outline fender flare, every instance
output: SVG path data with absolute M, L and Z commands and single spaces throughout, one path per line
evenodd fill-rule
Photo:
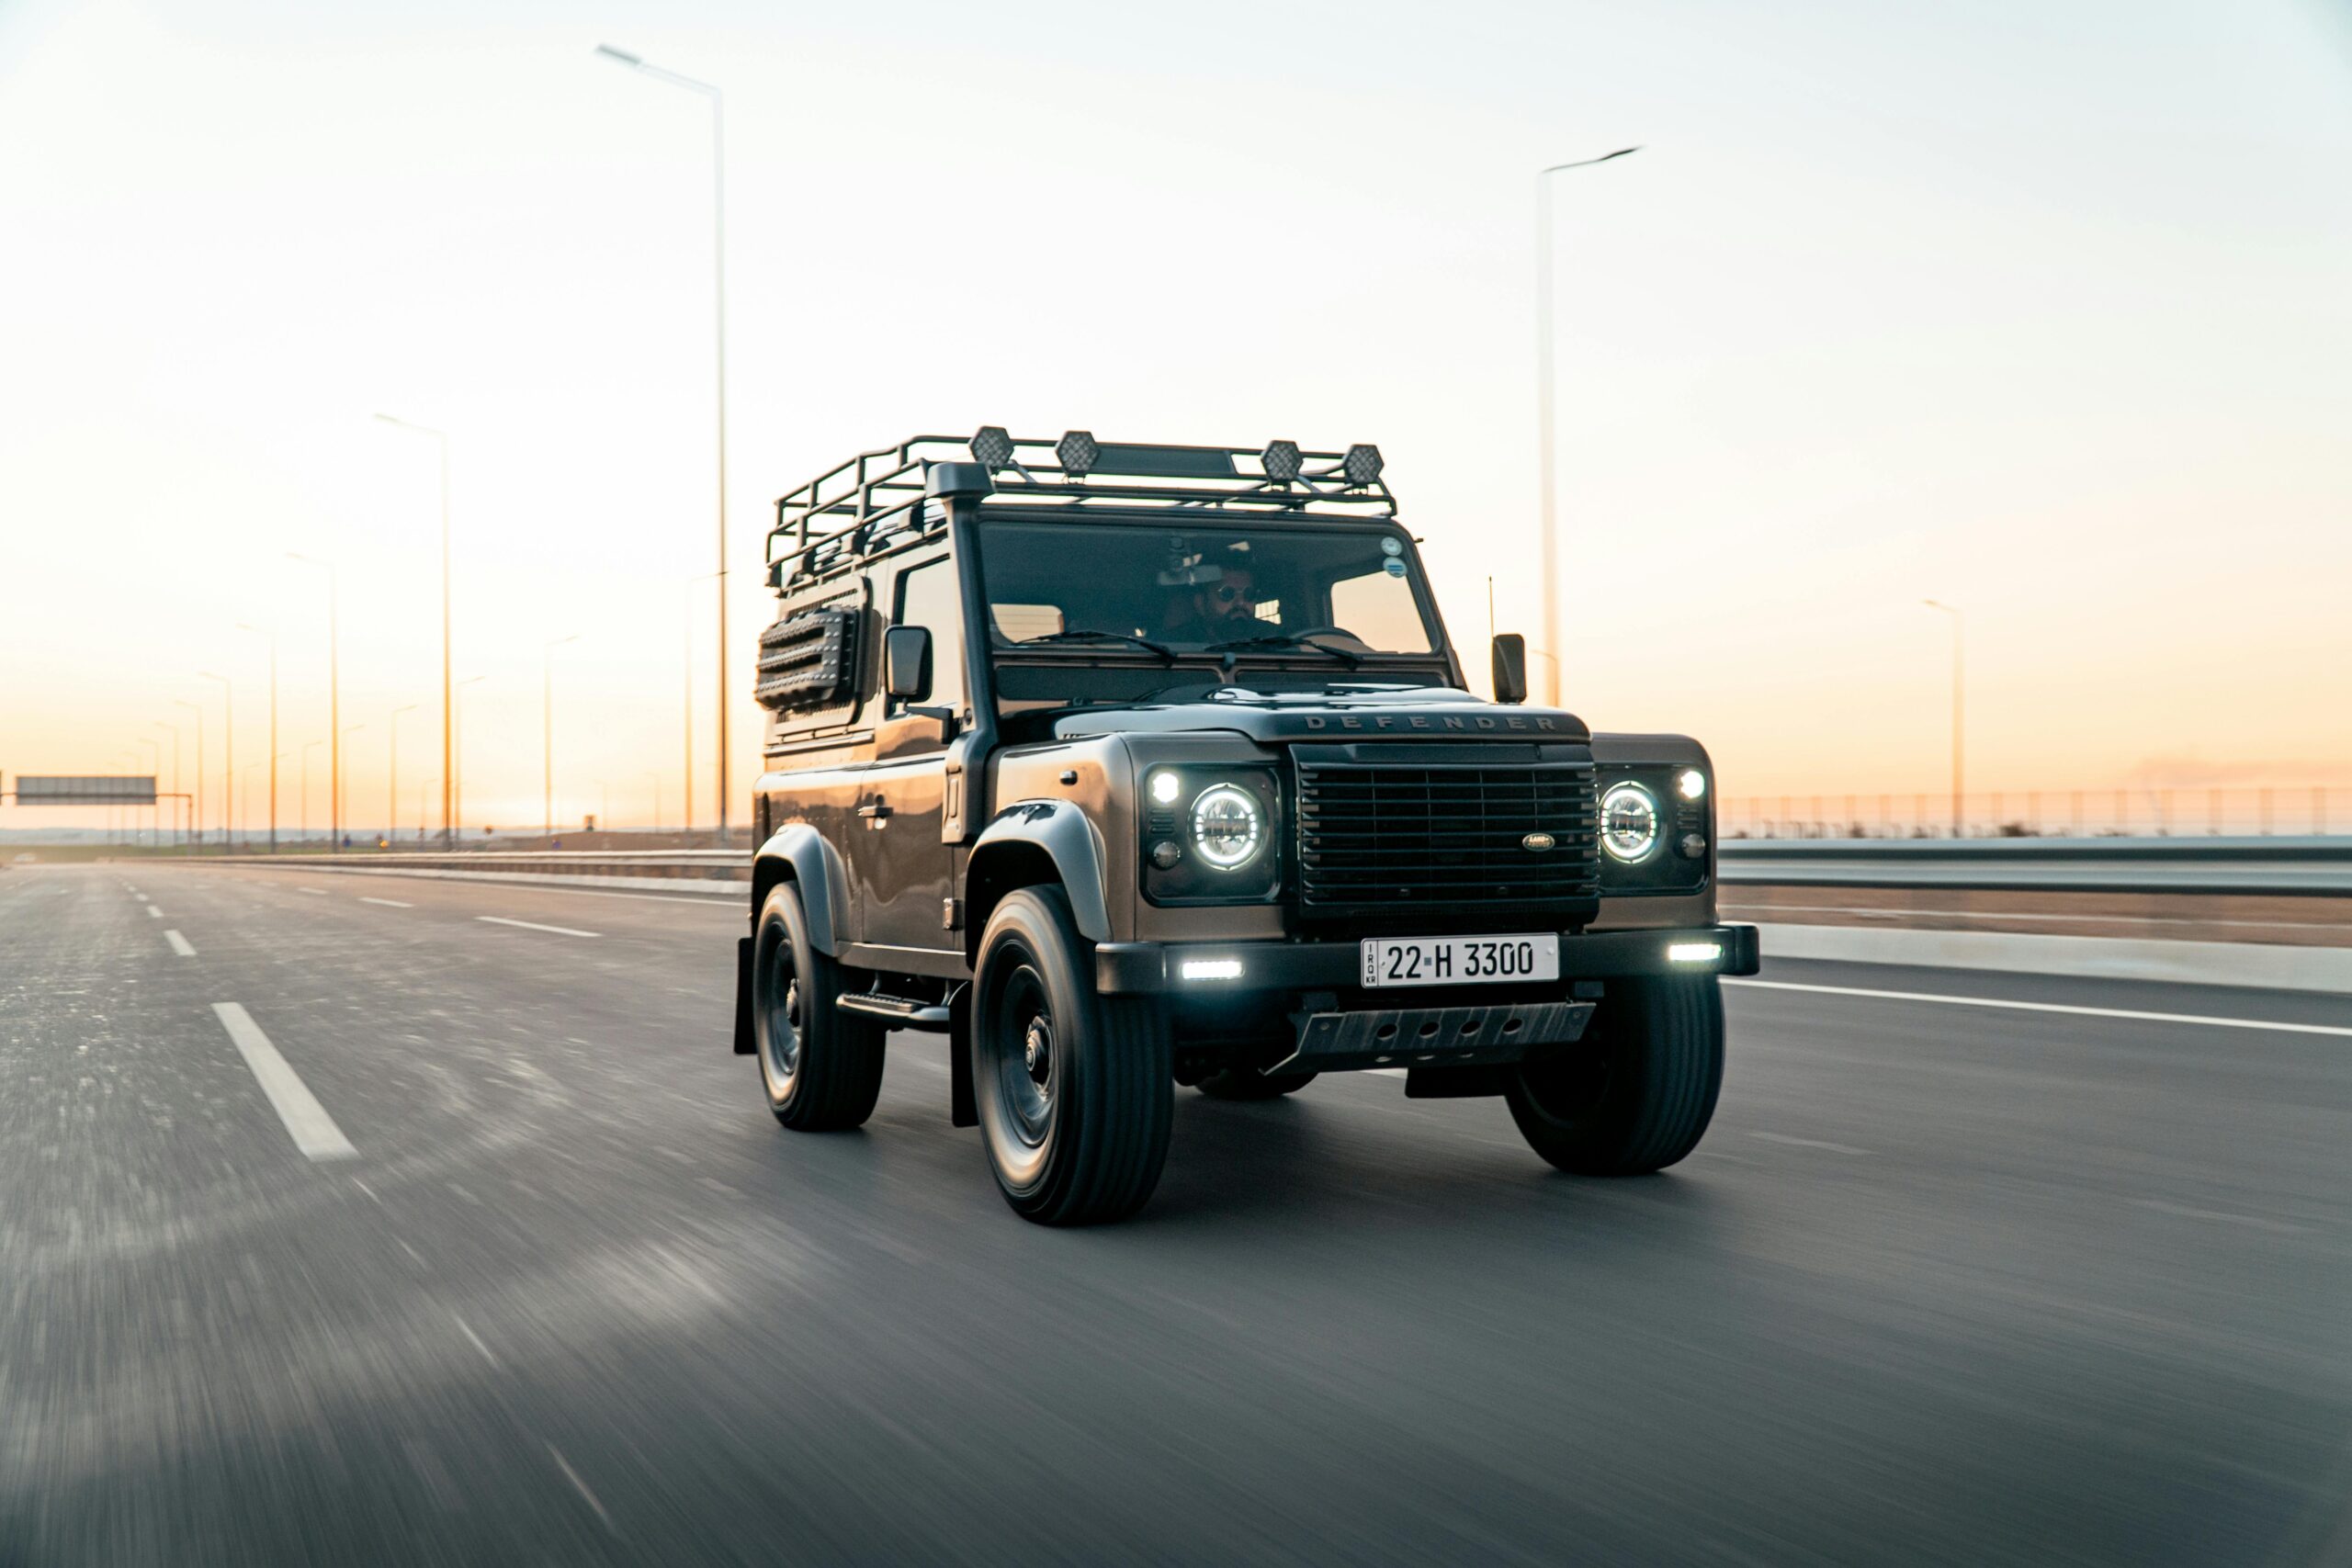
M 828 956 L 837 956 L 845 935 L 839 915 L 849 908 L 848 880 L 839 855 L 814 828 L 806 823 L 790 823 L 775 831 L 754 856 L 752 916 L 754 922 L 769 891 L 780 881 L 791 880 L 797 886 L 812 946 Z
M 1113 940 L 1103 880 L 1104 856 L 1096 827 L 1080 809 L 1066 801 L 1029 800 L 1005 807 L 978 836 L 970 851 L 966 877 L 967 894 L 971 905 L 967 942 L 976 947 L 989 911 L 1002 891 L 1036 880 L 1034 876 L 1005 878 L 992 870 L 1007 862 L 1027 860 L 1040 852 L 1049 863 L 1066 895 L 1080 936 L 1098 943 Z

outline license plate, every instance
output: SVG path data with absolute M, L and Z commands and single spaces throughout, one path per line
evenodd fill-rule
M 1558 935 L 1553 932 L 1468 937 L 1364 939 L 1361 943 L 1362 985 L 1367 987 L 1437 986 L 1556 979 L 1559 974 Z

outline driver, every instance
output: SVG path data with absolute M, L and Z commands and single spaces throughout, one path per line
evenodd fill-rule
M 1167 626 L 1162 635 L 1171 640 L 1206 645 L 1256 636 L 1261 626 L 1257 615 L 1259 602 L 1252 571 L 1246 563 L 1220 568 L 1216 581 L 1196 583 L 1170 594 Z

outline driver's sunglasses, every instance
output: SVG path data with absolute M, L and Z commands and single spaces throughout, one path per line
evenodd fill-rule
M 1238 601 L 1251 604 L 1258 602 L 1254 587 L 1241 587 L 1227 584 L 1219 586 L 1214 590 L 1214 598 L 1219 604 L 1230 604 Z

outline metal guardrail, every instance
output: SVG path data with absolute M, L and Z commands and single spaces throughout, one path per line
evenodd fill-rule
M 659 850 L 655 851 L 433 852 L 372 852 L 210 857 L 198 863 L 394 874 L 429 874 L 484 876 L 627 877 L 747 884 L 751 876 L 751 855 L 741 850 Z
M 1725 840 L 1718 846 L 1721 880 L 1733 885 L 1820 886 L 2199 896 L 2352 896 L 2352 838 L 2312 838 L 1889 840 Z M 669 879 L 738 884 L 750 880 L 750 856 L 741 851 L 650 851 L 393 852 L 222 857 L 204 863 L 401 874 Z
M 2340 837 L 2216 837 L 2197 839 L 1724 840 L 1719 843 L 1720 877 L 1725 884 L 1854 886 L 2198 896 L 2352 896 L 2352 840 Z

